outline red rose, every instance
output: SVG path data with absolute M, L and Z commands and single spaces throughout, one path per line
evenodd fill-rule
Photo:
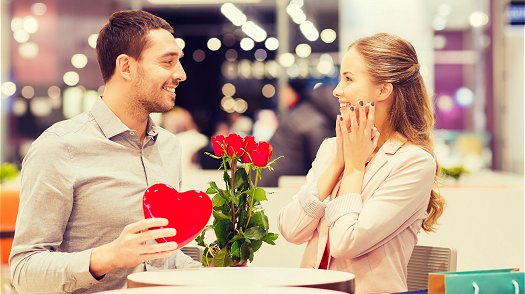
M 223 135 L 218 135 L 211 138 L 213 148 L 215 156 L 222 157 L 224 154 L 224 150 L 226 149 L 226 145 L 225 138 Z
M 272 155 L 272 146 L 268 143 L 263 141 L 258 143 L 255 149 L 252 153 L 250 153 L 253 164 L 259 167 L 263 167 L 267 165 L 268 162 Z
M 257 144 L 254 139 L 254 136 L 246 136 L 243 143 L 244 153 L 241 158 L 242 162 L 245 163 L 250 163 L 251 161 L 251 155 L 255 149 L 257 145 Z
M 236 134 L 231 134 L 226 137 L 225 141 L 227 146 L 227 152 L 228 156 L 232 157 L 235 155 L 239 157 L 244 153 L 243 148 L 243 139 L 240 135 Z

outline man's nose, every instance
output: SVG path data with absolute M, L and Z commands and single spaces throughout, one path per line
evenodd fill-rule
M 184 81 L 188 78 L 187 77 L 184 69 L 182 65 L 182 64 L 179 63 L 176 67 L 172 75 L 173 79 L 175 79 L 179 81 L 179 82 Z

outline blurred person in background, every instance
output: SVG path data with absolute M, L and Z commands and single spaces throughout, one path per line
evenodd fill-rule
M 355 41 L 349 46 L 341 61 L 340 82 L 332 93 L 339 101 L 341 113 L 336 119 L 336 137 L 323 142 L 302 187 L 290 203 L 281 210 L 278 222 L 279 229 L 285 239 L 295 244 L 308 243 L 300 267 L 348 271 L 356 275 L 356 293 L 387 293 L 407 291 L 407 265 L 417 241 L 417 235 L 421 228 L 425 231 L 433 231 L 437 221 L 443 211 L 445 201 L 433 188 L 437 171 L 433 148 L 432 130 L 434 122 L 430 101 L 420 72 L 416 52 L 410 43 L 396 36 L 385 34 L 378 34 Z
M 255 122 L 253 126 L 253 131 L 252 133 L 256 141 L 269 141 L 275 132 L 278 126 L 278 118 L 276 114 L 273 110 L 269 109 L 262 109 L 257 112 Z
M 197 159 L 197 152 L 202 148 L 208 144 L 209 140 L 205 135 L 199 132 L 197 125 L 196 125 L 190 112 L 182 107 L 176 107 L 169 112 L 163 113 L 161 125 L 167 130 L 177 135 L 177 137 L 181 144 L 181 150 L 182 152 L 181 159 L 182 170 L 198 168 Z
M 339 108 L 336 99 L 330 99 L 331 91 L 329 87 L 322 85 L 313 90 L 305 80 L 292 80 L 280 91 L 279 98 L 289 109 L 281 118 L 275 132 L 269 141 L 273 148 L 273 158 L 284 156 L 273 164 L 274 171 L 263 171 L 264 175 L 259 185 L 268 187 L 277 186 L 279 177 L 283 175 L 306 175 L 323 140 L 335 135 L 333 118 L 338 114 Z
M 188 267 L 199 267 L 200 263 L 183 254 L 175 242 L 157 243 L 153 239 L 173 236 L 177 233 L 171 228 L 158 228 L 168 225 L 167 219 L 161 218 L 144 219 L 142 204 L 143 193 L 151 184 L 162 183 L 181 188 L 181 145 L 175 135 L 153 123 L 149 113 L 170 111 L 174 106 L 177 86 L 187 78 L 180 61 L 183 53 L 175 40 L 172 27 L 162 19 L 144 11 L 120 11 L 111 15 L 108 22 L 99 32 L 96 51 L 105 86 L 103 95 L 88 112 L 51 126 L 34 142 L 24 160 L 21 175 L 20 204 L 10 262 L 12 282 L 19 293 L 89 293 L 125 287 L 127 275 L 135 271 Z

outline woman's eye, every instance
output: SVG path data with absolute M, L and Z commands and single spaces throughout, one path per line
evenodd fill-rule
M 165 61 L 166 64 L 171 65 L 173 64 L 173 61 L 169 60 L 170 61 Z

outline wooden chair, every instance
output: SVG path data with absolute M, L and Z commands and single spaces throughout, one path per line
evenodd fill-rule
M 457 254 L 455 249 L 439 247 L 425 246 L 421 246 L 417 245 L 414 250 L 408 264 L 407 271 L 407 278 L 408 290 L 410 291 L 427 288 L 428 280 L 428 274 L 432 272 L 452 271 L 456 271 Z

